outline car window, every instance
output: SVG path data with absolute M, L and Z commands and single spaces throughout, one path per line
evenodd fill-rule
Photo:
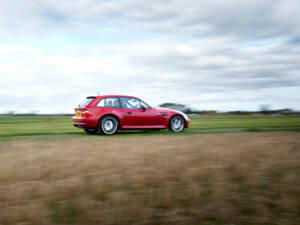
M 134 98 L 124 97 L 119 98 L 121 99 L 122 108 L 127 109 L 140 109 L 141 107 L 141 103 L 138 99 Z
M 100 100 L 97 105 L 99 107 L 114 108 L 121 108 L 120 105 L 118 98 L 104 98 Z
M 146 109 L 150 109 L 152 108 L 143 102 L 141 101 L 140 102 L 142 107 L 143 105 Z
M 92 101 L 93 101 L 94 98 L 89 98 L 85 99 L 81 104 L 78 105 L 81 106 L 86 106 Z

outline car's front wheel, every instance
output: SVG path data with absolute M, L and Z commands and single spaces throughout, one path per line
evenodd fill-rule
M 178 115 L 174 116 L 170 119 L 169 125 L 169 129 L 174 132 L 179 132 L 183 131 L 185 124 L 185 123 L 184 119 L 180 116 L 176 116 Z
M 111 135 L 115 133 L 116 133 L 118 126 L 118 121 L 115 117 L 111 116 L 105 116 L 105 117 L 101 119 L 99 126 L 101 133 L 107 135 Z

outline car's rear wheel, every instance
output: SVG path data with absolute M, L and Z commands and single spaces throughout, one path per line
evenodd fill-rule
M 115 133 L 116 133 L 118 126 L 118 121 L 115 117 L 111 116 L 105 116 L 105 117 L 101 119 L 99 126 L 101 133 L 107 135 L 111 135 Z
M 169 129 L 174 132 L 182 132 L 184 128 L 185 123 L 184 119 L 180 116 L 176 115 L 177 116 L 173 116 L 170 120 L 169 125 Z
M 85 128 L 84 131 L 89 134 L 97 134 L 98 130 L 99 129 Z

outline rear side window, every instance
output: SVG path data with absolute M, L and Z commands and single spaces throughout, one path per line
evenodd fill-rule
M 97 105 L 99 107 L 114 108 L 121 108 L 120 105 L 118 98 L 113 98 L 109 97 L 111 98 L 104 98 L 99 101 Z
M 80 105 L 81 106 L 86 106 L 92 101 L 93 101 L 94 98 L 88 98 L 84 100 Z

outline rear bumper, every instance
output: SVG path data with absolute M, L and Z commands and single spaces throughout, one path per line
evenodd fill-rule
M 75 127 L 82 128 L 96 128 L 97 126 L 97 119 L 93 118 L 77 117 L 75 115 L 72 119 L 73 124 Z

